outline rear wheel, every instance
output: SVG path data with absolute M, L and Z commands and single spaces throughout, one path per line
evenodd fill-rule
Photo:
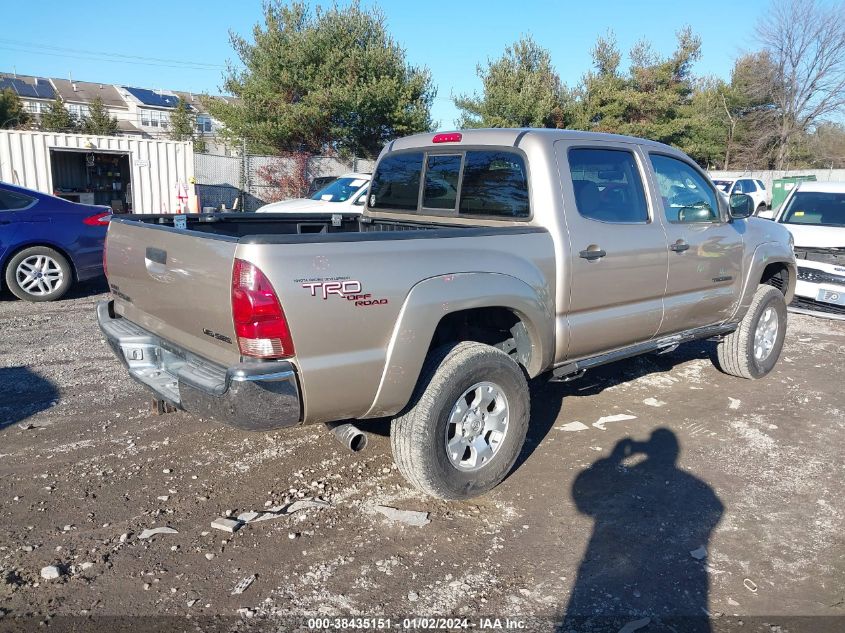
M 401 473 L 414 486 L 423 492 L 442 499 L 466 499 L 489 491 L 504 479 L 518 457 L 526 436 L 529 414 L 529 394 L 527 382 L 520 366 L 504 352 L 490 346 L 473 342 L 463 342 L 436 350 L 426 362 L 409 409 L 392 421 L 391 442 L 395 461 Z
M 780 355 L 784 341 L 787 323 L 787 313 L 785 300 L 781 291 L 771 285 L 760 285 L 745 316 L 736 330 L 721 341 L 717 348 L 717 364 L 722 371 L 732 375 L 749 379 L 756 379 L 767 375 L 774 367 Z
M 65 294 L 72 284 L 73 280 L 73 274 L 69 263 L 63 255 L 52 248 L 40 246 L 25 249 L 18 253 L 8 262 L 5 273 L 5 280 L 8 287 L 15 296 L 23 300 L 35 302 L 51 301 L 59 298 Z
M 755 216 L 759 216 L 761 212 L 765 211 L 767 210 L 767 206 L 765 203 L 761 203 L 757 208 L 755 211 Z

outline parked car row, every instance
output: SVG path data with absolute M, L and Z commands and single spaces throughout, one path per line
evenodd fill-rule
M 102 275 L 102 248 L 111 213 L 108 207 L 75 204 L 53 196 L 0 182 L 0 283 L 22 300 L 47 301 L 60 298 L 77 282 Z M 757 216 L 784 224 L 794 237 L 799 269 L 795 299 L 790 306 L 791 310 L 845 320 L 845 184 L 806 182 L 796 184 L 779 208 L 770 210 L 771 194 L 760 179 L 748 178 L 717 178 L 712 182 L 726 198 L 741 192 L 751 198 Z M 359 214 L 363 211 L 372 176 L 368 173 L 351 173 L 336 177 L 318 177 L 312 180 L 307 198 L 272 203 L 260 208 L 258 213 L 309 214 Z M 433 195 L 436 189 L 446 196 L 455 195 L 454 185 L 433 171 L 429 175 L 428 192 Z M 619 189 L 612 183 L 603 183 L 598 192 L 607 200 Z

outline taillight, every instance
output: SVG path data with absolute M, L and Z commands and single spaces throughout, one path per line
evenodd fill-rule
M 233 270 L 231 296 L 233 320 L 240 350 L 243 355 L 259 358 L 286 358 L 294 355 L 294 347 L 289 328 L 279 300 L 270 282 L 258 267 L 244 260 L 235 259 Z
M 462 134 L 457 132 L 451 133 L 442 133 L 436 134 L 433 138 L 432 143 L 441 143 L 460 142 L 462 139 Z
M 90 226 L 97 226 L 108 225 L 111 218 L 111 212 L 104 212 L 89 216 L 83 219 L 83 223 Z

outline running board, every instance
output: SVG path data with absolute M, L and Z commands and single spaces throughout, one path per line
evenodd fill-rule
M 735 330 L 739 324 L 728 324 L 730 325 L 709 326 L 638 344 L 603 354 L 559 365 L 552 370 L 551 382 L 567 382 L 581 377 L 586 370 L 606 364 L 652 352 L 662 354 L 670 352 L 677 348 L 680 344 L 695 340 L 706 339 L 727 334 Z

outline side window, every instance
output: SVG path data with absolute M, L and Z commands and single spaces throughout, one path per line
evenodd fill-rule
M 663 205 L 666 218 L 670 223 L 688 223 L 717 222 L 721 220 L 716 194 L 703 176 L 691 166 L 680 160 L 663 155 L 651 154 L 650 158 L 654 169 Z
M 503 151 L 467 151 L 465 155 L 459 210 L 459 214 L 496 216 L 514 218 L 525 218 L 530 216 L 527 170 L 522 157 L 516 153 Z
M 371 183 L 369 191 L 369 207 L 375 209 L 392 209 L 416 211 L 418 205 L 423 157 L 423 153 L 403 153 L 389 155 L 380 161 Z
M 744 193 L 743 182 L 742 180 L 738 180 L 730 191 L 729 193 L 732 195 L 735 194 Z
M 743 193 L 748 194 L 754 193 L 757 188 L 755 182 L 752 180 L 743 180 Z
M 765 184 L 760 180 L 755 180 L 756 183 L 759 190 L 764 191 L 766 190 Z
M 569 149 L 568 158 L 578 213 L 584 217 L 599 221 L 617 223 L 643 223 L 648 221 L 648 212 L 645 194 L 637 164 L 633 154 L 626 150 L 582 148 Z
M 34 197 L 29 196 L 15 192 L 9 191 L 4 189 L 0 189 L 0 211 L 24 209 L 29 206 L 35 201 Z
M 422 207 L 430 209 L 454 210 L 456 205 L 458 183 L 460 175 L 461 161 L 461 155 L 443 155 L 433 154 L 427 156 Z

